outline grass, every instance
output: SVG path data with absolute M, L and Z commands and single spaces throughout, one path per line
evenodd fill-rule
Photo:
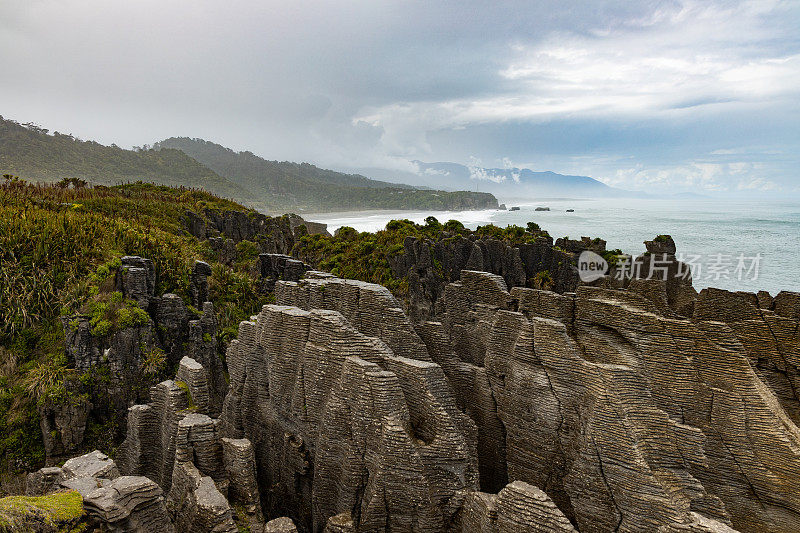
M 188 384 L 183 381 L 177 380 L 176 379 L 175 383 L 178 387 L 186 393 L 188 404 L 187 410 L 191 410 L 193 411 L 197 409 L 197 407 L 194 401 Z
M 36 525 L 45 524 L 65 532 L 77 532 L 83 530 L 83 525 L 79 523 L 84 515 L 83 502 L 79 493 L 74 491 L 53 493 L 49 495 L 36 497 L 22 496 L 11 496 L 0 499 L 0 532 L 6 532 L 35 530 Z

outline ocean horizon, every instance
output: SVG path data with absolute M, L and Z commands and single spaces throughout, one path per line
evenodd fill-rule
M 427 216 L 435 216 L 441 223 L 454 218 L 472 230 L 485 224 L 525 226 L 529 221 L 536 222 L 555 239 L 567 236 L 575 240 L 583 236 L 604 239 L 608 249 L 620 249 L 623 253 L 637 255 L 645 251 L 643 243 L 659 234 L 670 234 L 676 242 L 678 256 L 692 267 L 694 287 L 698 290 L 707 287 L 716 287 L 733 291 L 769 291 L 773 296 L 783 290 L 800 292 L 800 201 L 692 199 L 658 199 L 604 198 L 600 199 L 568 199 L 530 200 L 508 205 L 519 206 L 519 211 L 497 210 L 459 211 L 384 211 L 376 210 L 336 213 L 305 214 L 308 220 L 326 223 L 331 232 L 343 226 L 350 226 L 359 231 L 379 231 L 392 219 L 405 218 L 421 224 Z M 535 211 L 549 206 L 550 211 Z

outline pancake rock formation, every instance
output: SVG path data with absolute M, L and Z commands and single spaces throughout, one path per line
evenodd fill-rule
M 257 532 L 359 533 L 364 532 L 663 532 L 725 533 L 800 530 L 800 293 L 755 294 L 706 289 L 699 294 L 669 273 L 678 266 L 671 239 L 661 238 L 647 247 L 666 254 L 668 265 L 662 278 L 613 280 L 609 277 L 560 293 L 509 284 L 503 275 L 465 268 L 437 294 L 437 321 L 409 319 L 399 301 L 384 287 L 311 270 L 285 256 L 262 256 L 262 265 L 276 300 L 242 324 L 226 352 L 228 379 L 224 388 L 203 351 L 170 350 L 178 359 L 176 375 L 151 387 L 146 402 L 128 408 L 127 437 L 113 461 L 98 451 L 28 475 L 28 490 L 32 495 L 67 489 L 79 491 L 92 522 L 109 531 L 237 531 L 243 524 Z M 479 267 L 480 249 L 460 255 Z

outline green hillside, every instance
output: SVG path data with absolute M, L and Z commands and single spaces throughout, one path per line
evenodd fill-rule
M 270 213 L 363 210 L 370 209 L 419 210 L 456 210 L 490 208 L 497 207 L 497 199 L 489 193 L 451 192 L 415 189 L 409 186 L 372 180 L 365 177 L 322 169 L 306 163 L 268 161 L 248 152 L 237 152 L 207 141 L 185 138 L 168 139 L 146 149 L 125 150 L 115 145 L 106 146 L 93 141 L 84 141 L 67 134 L 54 133 L 33 124 L 23 124 L 0 117 L 0 174 L 17 175 L 27 180 L 49 183 L 74 178 L 97 184 L 112 185 L 140 181 L 166 185 L 199 188 L 219 196 L 232 199 L 253 208 Z
M 394 188 L 413 189 L 411 186 L 373 180 L 357 174 L 347 174 L 319 168 L 307 163 L 280 162 L 266 160 L 248 151 L 236 152 L 219 144 L 201 139 L 193 139 L 186 137 L 173 137 L 154 144 L 155 148 L 167 148 L 180 150 L 215 171 L 244 186 L 259 188 L 276 195 L 284 195 L 293 193 L 292 187 L 302 184 L 308 187 L 320 184 L 375 188 Z
M 225 179 L 179 150 L 125 150 L 114 145 L 106 146 L 93 141 L 82 141 L 70 135 L 58 133 L 49 134 L 47 130 L 31 124 L 24 125 L 0 117 L 0 174 L 18 175 L 28 180 L 53 183 L 65 178 L 76 178 L 97 184 L 112 185 L 128 182 L 143 181 L 175 186 L 185 186 L 201 188 L 218 195 L 247 202 L 255 200 L 247 191 Z

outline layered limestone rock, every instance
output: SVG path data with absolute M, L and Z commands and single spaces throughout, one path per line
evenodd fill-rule
M 356 530 L 441 531 L 451 523 L 461 504 L 461 490 L 477 488 L 474 424 L 455 407 L 442 369 L 433 362 L 396 355 L 386 343 L 357 331 L 339 311 L 318 309 L 307 311 L 294 306 L 266 305 L 255 321 L 241 323 L 239 338 L 232 343 L 227 354 L 231 383 L 222 418 L 223 433 L 234 438 L 246 437 L 253 443 L 263 503 L 269 515 L 288 514 L 307 530 L 322 530 L 333 515 L 348 514 Z M 340 306 L 362 327 L 382 331 L 391 339 L 397 323 L 387 329 L 365 310 L 384 309 L 392 316 L 391 296 L 373 287 L 325 277 L 300 284 L 280 283 L 285 291 L 279 299 L 320 299 Z
M 216 486 L 212 477 L 203 475 L 191 460 L 176 462 L 172 480 L 173 481 L 167 501 L 167 507 L 174 520 L 176 529 L 182 532 L 201 533 L 210 531 L 222 533 L 236 533 L 238 529 L 233 519 L 233 515 L 228 501 Z
M 535 242 L 514 247 L 495 239 L 480 239 L 473 235 L 472 240 L 457 234 L 449 238 L 436 241 L 412 237 L 405 238 L 403 253 L 390 259 L 393 276 L 407 278 L 409 286 L 409 299 L 407 309 L 412 320 L 419 322 L 436 318 L 443 312 L 442 299 L 448 283 L 459 281 L 462 269 L 490 272 L 501 276 L 508 286 L 531 286 L 537 273 L 546 271 L 552 280 L 552 289 L 562 292 L 573 291 L 578 284 L 577 274 L 573 266 L 575 262 L 574 254 L 553 246 L 553 240 L 544 232 L 537 232 Z
M 229 477 L 229 497 L 231 501 L 240 505 L 248 516 L 249 522 L 254 523 L 263 522 L 260 496 L 256 476 L 256 468 L 254 450 L 251 442 L 246 439 L 240 439 L 222 438 L 224 462 L 225 469 Z
M 212 273 L 211 267 L 208 263 L 201 261 L 195 261 L 192 270 L 190 278 L 190 288 L 192 301 L 192 305 L 198 308 L 202 306 L 205 302 L 209 300 L 208 291 L 208 283 L 207 279 Z
M 519 481 L 515 481 L 506 486 L 496 495 L 480 492 L 470 493 L 467 497 L 461 513 L 461 527 L 463 532 L 488 533 L 572 533 L 577 532 L 570 522 L 546 494 L 535 486 Z
M 732 328 L 717 320 L 730 317 L 751 316 L 759 311 L 754 303 L 748 315 L 740 315 L 741 300 L 728 312 L 702 295 L 695 308 L 695 319 L 682 319 L 636 291 L 579 287 L 575 296 L 516 288 L 509 294 L 496 277 L 485 273 L 463 273 L 461 283 L 449 287 L 445 324 L 428 324 L 422 330 L 435 360 L 441 360 L 462 405 L 487 403 L 491 397 L 497 410 L 471 411 L 480 431 L 486 428 L 485 415 L 496 413 L 506 434 L 494 446 L 502 447 L 509 480 L 527 481 L 543 490 L 580 531 L 725 531 L 731 526 L 742 531 L 791 531 L 800 527 L 800 502 L 795 495 L 800 457 L 798 428 L 760 377 L 739 337 L 744 328 Z M 458 385 L 485 369 L 489 389 Z M 480 451 L 482 484 L 488 476 L 483 475 L 500 462 L 486 464 L 492 453 Z M 484 279 L 464 295 L 464 274 Z M 470 330 L 476 337 L 463 341 Z
M 187 346 L 181 348 L 177 375 L 150 388 L 150 402 L 128 409 L 128 436 L 118 452 L 119 468 L 99 451 L 29 475 L 28 490 L 33 495 L 68 487 L 83 494 L 88 514 L 109 531 L 236 531 L 235 518 L 255 531 L 362 532 L 458 532 L 501 533 L 536 531 L 721 533 L 800 530 L 800 399 L 797 395 L 800 300 L 799 293 L 734 293 L 707 288 L 696 297 L 667 278 L 605 279 L 562 293 L 509 285 L 503 275 L 464 269 L 439 297 L 439 321 L 412 323 L 386 288 L 308 270 L 305 279 L 275 281 L 276 302 L 242 324 L 226 355 L 230 384 L 220 405 L 213 351 L 202 340 L 214 326 L 210 306 L 201 319 L 190 320 L 175 299 L 151 297 L 150 305 Z M 659 237 L 647 249 L 674 256 L 672 240 Z M 592 241 L 569 241 L 564 247 L 606 246 Z
M 413 324 L 404 313 L 400 304 L 388 289 L 380 285 L 354 280 L 343 279 L 312 271 L 308 273 L 309 278 L 296 282 L 278 282 L 275 287 L 275 298 L 277 304 L 298 307 L 305 310 L 326 309 L 341 313 L 350 325 L 366 336 L 375 337 L 386 343 L 395 355 L 417 360 L 430 361 L 430 357 L 424 344 L 415 331 Z
M 311 267 L 302 262 L 284 254 L 268 254 L 264 253 L 259 255 L 257 267 L 262 281 L 261 290 L 266 293 L 270 293 L 274 291 L 275 284 L 278 280 L 299 281 Z
M 162 490 L 156 483 L 144 477 L 138 476 L 121 476 L 84 496 L 84 510 L 96 522 L 102 524 L 103 530 L 116 533 L 147 532 L 155 532 L 174 533 L 175 529 L 167 514 Z
M 155 481 L 163 488 L 168 491 L 170 487 L 175 458 L 178 425 L 184 414 L 191 404 L 188 389 L 180 386 L 174 381 L 168 380 L 153 387 L 150 393 L 152 403 L 145 405 L 136 405 L 131 407 L 128 414 L 126 439 L 120 447 L 118 455 L 119 464 L 123 473 L 131 475 L 143 475 Z
M 179 531 L 202 532 L 206 531 L 233 532 L 237 531 L 232 508 L 228 500 L 229 490 L 231 501 L 242 505 L 254 528 L 263 525 L 252 450 L 249 441 L 222 439 L 219 430 L 219 421 L 208 415 L 208 383 L 202 366 L 192 359 L 183 357 L 175 381 L 164 381 L 151 390 L 152 404 L 130 407 L 128 419 L 128 435 L 119 452 L 121 470 L 127 474 L 144 475 L 155 481 L 168 494 L 166 502 L 170 517 Z
M 263 533 L 296 533 L 297 529 L 293 521 L 287 517 L 281 517 L 270 521 L 264 526 Z
M 697 297 L 697 291 L 693 288 L 691 271 L 688 266 L 677 259 L 676 252 L 676 246 L 671 236 L 667 235 L 660 235 L 653 240 L 644 242 L 647 252 L 643 255 L 638 257 L 636 261 L 640 266 L 634 277 L 656 280 L 663 280 L 663 287 L 669 308 L 681 316 L 692 317 L 694 301 Z
M 25 493 L 29 496 L 40 496 L 56 490 L 60 484 L 65 478 L 62 468 L 56 467 L 45 467 L 35 472 L 28 473 L 26 477 Z
M 458 405 L 475 421 L 478 429 L 478 456 L 481 486 L 485 491 L 498 492 L 508 481 L 506 454 L 506 430 L 498 415 L 496 402 L 484 362 L 493 317 L 498 311 L 513 307 L 514 301 L 507 291 L 504 279 L 498 275 L 474 271 L 462 271 L 460 281 L 449 285 L 445 292 L 444 319 L 442 323 L 428 322 L 418 328 L 434 360 L 441 365 L 453 388 Z
M 93 451 L 88 454 L 68 460 L 63 465 L 62 470 L 66 479 L 78 477 L 88 477 L 113 479 L 119 476 L 119 472 L 114 461 L 100 451 Z
M 150 259 L 137 256 L 125 256 L 121 258 L 121 266 L 116 278 L 116 283 L 117 289 L 129 298 L 137 302 L 140 307 L 144 309 L 148 308 L 150 304 L 150 298 L 154 295 L 156 274 L 154 265 Z
M 205 209 L 201 213 L 187 212 L 187 228 L 192 235 L 199 238 L 219 238 L 230 239 L 234 244 L 246 240 L 258 243 L 262 252 L 286 254 L 290 252 L 295 242 L 295 231 L 289 216 L 271 217 L 257 213 L 241 211 Z
M 694 319 L 701 321 L 717 321 L 726 323 L 744 349 L 751 366 L 763 383 L 771 389 L 787 414 L 795 424 L 800 424 L 800 316 L 799 310 L 800 293 L 781 292 L 773 299 L 766 293 L 731 292 L 719 289 L 708 288 L 702 290 L 694 307 Z
M 207 376 L 205 370 L 201 364 L 188 356 L 184 356 L 181 360 L 176 375 L 176 381 L 185 385 L 192 402 L 197 410 L 202 413 L 206 413 L 210 411 L 210 396 Z
M 116 463 L 98 450 L 66 461 L 62 468 L 54 467 L 44 468 L 27 476 L 27 491 L 28 495 L 39 495 L 61 490 L 75 490 L 82 496 L 84 509 L 89 517 L 88 524 L 93 531 L 98 527 L 103 531 L 126 533 L 155 531 L 169 533 L 175 531 L 166 509 L 162 490 L 155 482 L 143 476 L 120 476 Z

